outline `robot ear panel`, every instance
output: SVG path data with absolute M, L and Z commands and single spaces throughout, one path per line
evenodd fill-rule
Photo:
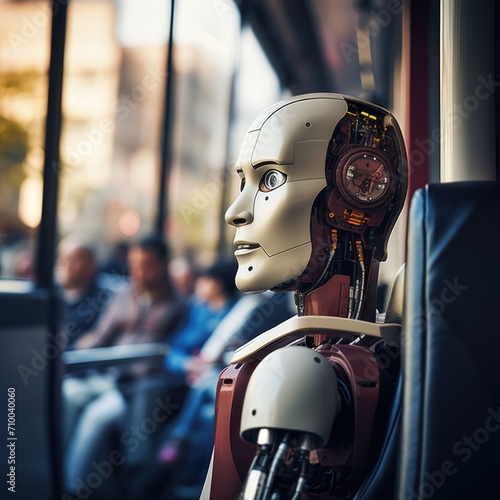
M 389 160 L 379 150 L 363 147 L 354 147 L 344 154 L 339 159 L 335 174 L 335 184 L 345 200 L 355 207 L 362 210 L 377 208 L 389 201 L 394 191 L 394 177 L 391 173 Z
M 388 111 L 371 104 L 346 97 L 348 104 L 348 112 L 334 130 L 329 144 L 325 167 L 328 186 L 326 193 L 327 224 L 331 227 L 358 233 L 368 247 L 376 248 L 376 260 L 385 260 L 387 243 L 391 231 L 404 203 L 407 184 L 407 164 L 403 138 L 397 122 Z
M 396 174 L 395 167 L 380 149 L 363 146 L 353 145 L 337 157 L 333 156 L 330 169 L 330 187 L 327 198 L 328 220 L 329 225 L 337 229 L 352 231 L 362 235 L 368 227 L 377 227 L 381 225 L 386 214 L 387 209 L 394 197 L 396 186 Z

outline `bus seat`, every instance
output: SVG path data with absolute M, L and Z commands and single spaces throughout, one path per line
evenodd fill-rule
M 405 277 L 405 270 L 406 264 L 403 264 L 398 271 L 394 280 L 389 297 L 385 318 L 385 323 L 395 323 L 402 324 L 403 318 L 404 295 Z
M 36 498 L 40 500 L 52 500 L 60 497 L 61 491 L 59 436 L 60 422 L 60 382 L 59 363 L 62 350 L 55 333 L 57 321 L 62 317 L 60 313 L 61 303 L 46 291 L 34 288 L 32 282 L 17 280 L 2 280 L 0 286 L 0 309 L 1 313 L 0 332 L 0 372 L 5 420 L 4 434 L 5 466 L 2 470 L 7 474 L 7 483 L 1 486 L 9 491 L 1 498 L 9 498 L 9 493 L 13 493 L 12 498 Z
M 498 329 L 498 289 L 500 281 L 500 269 L 496 261 L 500 245 L 497 218 L 500 212 L 500 182 L 475 181 L 430 185 L 416 192 L 411 203 L 408 234 L 405 303 L 405 316 L 403 324 L 403 397 L 402 428 L 396 498 L 400 500 L 430 498 L 439 499 L 497 498 L 498 474 L 500 467 L 500 337 Z

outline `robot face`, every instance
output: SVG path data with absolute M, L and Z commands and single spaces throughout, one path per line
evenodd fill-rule
M 244 292 L 257 292 L 273 288 L 300 275 L 308 264 L 312 251 L 310 224 L 312 206 L 317 196 L 326 187 L 325 168 L 326 151 L 334 128 L 347 111 L 347 104 L 341 96 L 330 94 L 314 94 L 279 103 L 263 112 L 254 122 L 248 131 L 236 165 L 236 170 L 241 179 L 241 193 L 226 213 L 226 221 L 236 227 L 235 253 L 239 266 L 236 278 L 237 287 Z

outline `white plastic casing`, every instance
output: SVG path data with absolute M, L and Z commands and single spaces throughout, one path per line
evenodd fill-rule
M 337 378 L 332 367 L 321 354 L 303 346 L 289 346 L 274 351 L 264 358 L 252 374 L 246 392 L 243 406 L 240 433 L 245 440 L 256 443 L 259 429 L 279 429 L 309 433 L 316 437 L 315 447 L 321 447 L 328 441 L 333 423 L 336 410 Z
M 255 292 L 270 289 L 300 275 L 305 269 L 310 258 L 312 249 L 310 229 L 311 212 L 314 200 L 327 185 L 325 175 L 325 161 L 328 144 L 337 123 L 347 114 L 347 104 L 341 95 L 334 94 L 308 94 L 277 103 L 264 111 L 254 120 L 247 133 L 236 164 L 236 171 L 245 182 L 241 193 L 226 212 L 226 221 L 237 228 L 234 245 L 258 244 L 257 248 L 235 250 L 235 255 L 239 265 L 236 280 L 237 287 L 244 292 Z M 263 192 L 259 187 L 260 182 L 268 170 L 277 170 L 286 176 L 286 182 L 270 192 Z

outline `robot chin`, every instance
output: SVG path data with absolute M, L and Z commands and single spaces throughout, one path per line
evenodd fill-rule
M 297 277 L 305 270 L 310 258 L 312 247 L 310 240 L 298 246 L 284 251 L 270 257 L 261 246 L 243 253 L 234 253 L 238 262 L 238 270 L 236 276 L 236 284 L 239 290 L 245 293 L 254 293 L 261 292 L 272 289 L 287 281 Z

